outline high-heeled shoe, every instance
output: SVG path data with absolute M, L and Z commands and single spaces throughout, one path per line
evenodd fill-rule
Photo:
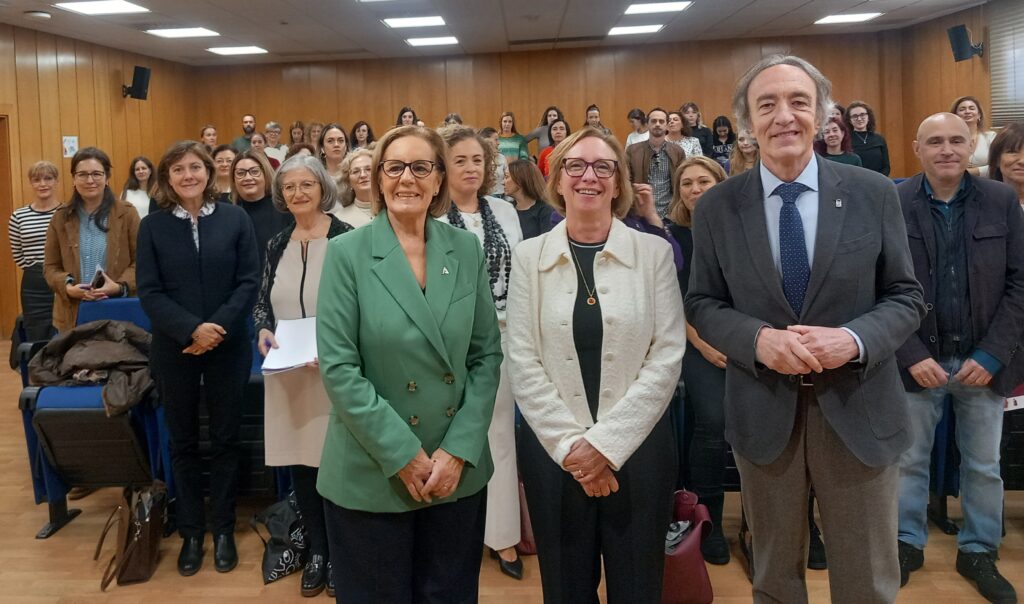
M 317 595 L 323 591 L 327 582 L 327 563 L 324 556 L 319 554 L 315 554 L 310 557 L 303 570 L 301 584 L 301 595 L 307 597 L 312 597 Z
M 492 549 L 490 552 L 491 557 L 497 560 L 502 573 L 517 580 L 522 580 L 523 576 L 523 564 L 521 559 L 517 553 L 517 558 L 513 561 L 507 561 L 502 558 L 498 552 Z

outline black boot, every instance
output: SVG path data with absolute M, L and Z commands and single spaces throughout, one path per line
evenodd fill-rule
M 704 558 L 707 563 L 718 565 L 727 564 L 730 560 L 729 544 L 723 532 L 722 521 L 724 502 L 724 494 L 701 497 L 699 501 L 707 507 L 712 521 L 712 532 L 701 542 L 701 551 Z
M 196 574 L 201 567 L 203 556 L 203 536 L 184 537 L 178 560 L 178 567 L 179 573 L 183 576 L 190 576 Z
M 214 536 L 214 546 L 215 568 L 218 572 L 225 573 L 231 571 L 237 566 L 238 560 L 238 556 L 233 534 L 227 533 Z
M 312 597 L 317 595 L 323 591 L 327 583 L 328 573 L 327 563 L 324 556 L 319 554 L 313 554 L 305 566 L 302 574 L 301 587 L 301 595 L 307 597 Z

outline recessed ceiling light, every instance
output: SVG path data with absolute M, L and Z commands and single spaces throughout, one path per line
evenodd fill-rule
M 167 38 L 211 37 L 220 35 L 219 33 L 202 27 L 195 27 L 193 28 L 184 28 L 156 29 L 146 30 L 146 33 L 157 36 Z
M 833 15 L 825 17 L 816 21 L 815 24 L 830 24 L 853 23 L 863 22 L 871 20 L 883 14 L 879 12 L 875 12 L 873 13 L 845 14 L 841 15 Z
M 452 36 L 445 37 L 412 38 L 405 40 L 409 45 L 414 47 L 425 46 L 451 45 L 458 44 L 458 40 Z
M 269 51 L 256 46 L 243 46 L 241 47 L 218 47 L 205 49 L 208 51 L 216 54 L 228 56 L 233 55 L 265 54 Z
M 53 6 L 70 11 L 86 15 L 104 15 L 119 14 L 140 13 L 151 12 L 147 8 L 122 0 L 100 0 L 96 1 L 70 2 L 58 3 Z
M 663 28 L 663 24 L 657 24 L 655 25 L 625 26 L 613 27 L 608 33 L 608 35 L 623 35 L 642 34 L 655 33 L 659 31 Z
M 430 27 L 435 26 L 444 26 L 445 22 L 441 16 L 428 16 L 426 17 L 394 18 L 382 19 L 383 23 L 392 28 Z
M 37 10 L 30 11 L 26 11 L 22 14 L 26 19 L 39 20 L 44 21 L 49 20 L 53 17 L 49 12 Z
M 670 12 L 677 12 L 682 11 L 689 7 L 693 2 L 688 1 L 682 2 L 664 2 L 650 3 L 632 4 L 626 9 L 625 14 L 644 14 Z

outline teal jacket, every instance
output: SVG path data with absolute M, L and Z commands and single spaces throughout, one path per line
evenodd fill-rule
M 403 512 L 428 506 L 411 498 L 397 474 L 423 448 L 429 456 L 439 448 L 466 461 L 457 490 L 445 499 L 434 498 L 434 505 L 475 494 L 485 487 L 493 470 L 487 439 L 502 361 L 499 329 L 481 245 L 474 235 L 428 218 L 426 226 L 426 291 L 421 291 L 384 211 L 368 225 L 335 238 L 329 244 L 319 288 L 317 315 L 317 339 L 320 370 L 332 407 L 318 478 L 318 492 L 341 507 L 372 512 Z

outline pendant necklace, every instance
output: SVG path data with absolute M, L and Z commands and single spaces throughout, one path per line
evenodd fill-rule
M 868 139 L 870 135 L 869 131 L 862 136 L 861 136 L 859 132 L 855 131 L 854 130 L 854 134 L 861 140 L 862 144 L 866 145 Z
M 570 242 L 570 250 L 574 258 L 577 270 L 583 282 L 586 293 L 587 291 L 588 297 L 586 301 L 588 305 L 592 306 L 596 304 L 596 279 L 595 282 L 595 287 L 591 288 L 587 283 L 586 278 L 576 254 L 574 245 Z

